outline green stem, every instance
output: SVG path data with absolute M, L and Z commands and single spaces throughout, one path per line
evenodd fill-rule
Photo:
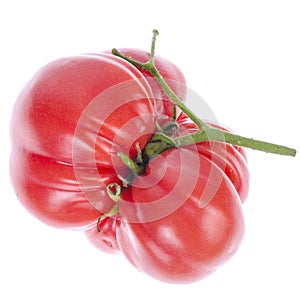
M 158 142 L 156 141 L 150 141 L 150 144 L 145 147 L 144 152 L 149 153 L 146 154 L 147 160 L 166 150 L 175 146 L 183 146 L 208 140 L 213 141 L 225 142 L 231 144 L 262 151 L 269 153 L 291 156 L 296 156 L 296 150 L 288 147 L 241 136 L 218 129 L 214 128 L 201 120 L 188 108 L 185 105 L 180 99 L 172 90 L 161 75 L 155 66 L 155 46 L 157 35 L 159 34 L 157 30 L 153 30 L 153 35 L 152 40 L 150 57 L 148 62 L 142 63 L 135 60 L 122 54 L 115 48 L 112 51 L 113 54 L 122 58 L 139 68 L 146 70 L 151 73 L 164 91 L 175 104 L 177 106 L 198 126 L 199 131 L 193 134 L 187 136 L 179 137 L 173 140 L 173 144 L 164 140 L 160 146 L 153 144 Z
M 200 120 L 194 113 L 185 106 L 178 96 L 177 96 L 166 82 L 155 66 L 154 63 L 154 57 L 150 56 L 149 61 L 146 63 L 142 63 L 134 60 L 122 54 L 115 48 L 111 50 L 113 54 L 122 58 L 126 60 L 135 66 L 142 69 L 146 70 L 151 73 L 156 80 L 164 91 L 175 104 L 177 106 L 188 116 L 190 117 L 190 118 L 199 128 L 204 126 L 206 124 Z M 153 52 L 155 48 L 153 44 L 156 41 L 153 37 L 151 49 L 153 50 L 151 52 L 154 56 L 154 52 Z
M 225 131 L 215 128 L 209 126 L 205 131 L 199 132 L 186 136 L 178 137 L 174 141 L 178 147 L 188 145 L 192 143 L 196 143 L 204 141 L 215 141 L 224 142 L 230 144 L 261 151 L 268 153 L 290 156 L 296 156 L 296 150 L 285 146 L 271 143 L 263 141 L 253 139 L 238 135 Z

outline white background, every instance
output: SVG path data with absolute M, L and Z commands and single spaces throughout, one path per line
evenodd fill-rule
M 152 28 L 160 30 L 156 52 L 168 58 L 180 67 L 185 74 L 188 86 L 198 93 L 211 107 L 220 122 L 247 136 L 287 145 L 300 150 L 299 131 L 300 67 L 300 14 L 299 1 L 284 0 L 220 1 L 140 1 L 127 0 L 101 1 L 62 1 L 19 1 L 1 1 L 0 8 L 1 45 L 0 49 L 1 109 L 1 175 L 0 228 L 1 232 L 0 263 L 0 299 L 108 299 L 170 299 L 174 298 L 195 299 L 273 299 L 300 299 L 300 246 L 299 157 L 289 158 L 252 151 L 248 151 L 251 180 L 251 190 L 244 208 L 246 223 L 246 234 L 242 246 L 234 258 L 210 277 L 192 285 L 169 285 L 158 282 L 138 272 L 121 256 L 110 256 L 99 252 L 91 246 L 80 233 L 60 231 L 45 226 L 28 214 L 18 202 L 10 185 L 8 167 L 10 147 L 8 129 L 12 106 L 20 90 L 40 67 L 52 60 L 64 56 L 105 50 L 114 47 L 134 47 L 149 50 Z M 197 103 L 188 100 L 187 104 L 197 112 Z

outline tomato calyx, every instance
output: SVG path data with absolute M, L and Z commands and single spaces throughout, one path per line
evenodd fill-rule
M 159 120 L 166 120 L 170 117 L 164 116 L 157 116 L 156 125 L 157 131 L 153 135 L 143 150 L 140 147 L 139 142 L 135 145 L 137 152 L 137 154 L 133 161 L 128 155 L 121 152 L 117 153 L 123 163 L 128 167 L 132 174 L 129 174 L 128 178 L 124 178 L 119 175 L 119 177 L 125 185 L 130 185 L 131 181 L 137 176 L 142 175 L 146 170 L 147 165 L 149 161 L 159 154 L 169 149 L 177 146 L 175 141 L 175 139 L 180 129 L 180 127 L 176 120 L 169 121 L 162 124 L 159 123 Z

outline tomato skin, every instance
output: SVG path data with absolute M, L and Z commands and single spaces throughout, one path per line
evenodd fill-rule
M 197 148 L 200 153 L 210 159 L 222 169 L 231 181 L 235 187 L 240 197 L 241 202 L 244 203 L 245 202 L 249 192 L 249 186 L 250 176 L 247 163 L 247 155 L 244 148 L 239 146 L 216 142 L 207 141 L 203 142 L 197 143 Z M 178 124 L 181 128 L 181 135 L 192 134 L 198 131 L 198 128 L 193 121 L 192 121 L 183 113 L 181 113 L 176 120 Z M 222 126 L 210 123 L 211 126 L 227 131 L 232 131 Z
M 106 185 L 113 182 L 120 183 L 116 175 L 116 169 L 120 174 L 124 165 L 117 155 L 118 150 L 133 156 L 136 152 L 135 142 L 139 142 L 140 147 L 144 147 L 155 128 L 155 119 L 152 94 L 149 84 L 137 69 L 124 60 L 108 54 L 84 55 L 59 59 L 41 68 L 23 90 L 16 101 L 11 121 L 11 130 L 12 150 L 10 162 L 11 180 L 19 200 L 32 214 L 45 223 L 54 227 L 70 229 L 83 229 L 95 223 L 100 215 L 107 212 L 113 204 L 106 192 Z M 107 100 L 101 95 L 110 95 Z
M 183 74 L 179 68 L 170 61 L 158 55 L 154 56 L 154 62 L 157 69 L 167 83 L 175 94 L 184 102 L 186 97 L 186 83 L 185 78 Z M 151 87 L 154 97 L 157 99 L 155 108 L 157 115 L 165 115 L 172 118 L 174 106 L 173 101 L 171 101 L 151 74 L 147 71 L 143 69 L 138 68 L 148 81 Z M 150 53 L 146 51 L 134 48 L 118 48 L 119 52 L 133 59 L 142 63 L 147 63 L 150 57 Z M 177 113 L 178 115 L 181 109 L 177 108 Z M 111 51 L 107 51 L 108 53 Z
M 120 252 L 119 246 L 116 239 L 116 228 L 118 225 L 118 220 L 114 218 L 105 218 L 99 223 L 101 224 L 95 224 L 89 229 L 84 232 L 87 238 L 97 249 L 109 254 L 119 254 Z M 101 229 L 101 233 L 99 232 L 98 227 L 98 225 Z
M 118 243 L 122 252 L 132 264 L 140 270 L 161 281 L 178 284 L 183 283 L 190 283 L 204 278 L 210 274 L 229 259 L 237 250 L 242 240 L 244 232 L 244 222 L 240 200 L 235 188 L 224 172 L 220 169 L 201 153 L 184 148 L 166 150 L 160 157 L 164 159 L 166 169 L 164 175 L 158 183 L 150 187 L 140 188 L 143 184 L 147 183 L 151 184 L 151 176 L 141 176 L 136 179 L 133 186 L 126 190 L 122 197 L 125 200 L 137 203 L 154 203 L 171 192 L 174 187 L 181 184 L 177 197 L 186 197 L 184 202 L 179 208 L 163 217 L 152 221 L 143 219 L 144 212 L 142 210 L 133 212 L 141 218 L 132 222 L 128 221 L 127 210 L 123 211 L 123 217 L 116 231 Z M 201 207 L 201 197 L 206 188 L 213 197 L 205 207 Z M 155 171 L 162 167 L 161 160 L 154 158 L 149 165 L 148 172 Z M 194 190 L 185 191 L 185 187 L 189 185 L 190 178 L 198 173 Z M 212 177 L 208 183 L 208 180 L 212 172 L 219 179 L 217 188 Z M 182 166 L 181 158 L 183 154 L 188 165 Z M 185 174 L 178 184 L 180 172 Z
M 141 98 L 152 97 L 151 90 L 148 84 L 139 71 L 127 62 L 115 56 L 106 54 L 101 54 L 97 56 L 89 55 L 63 58 L 50 63 L 40 70 L 25 87 L 18 98 L 14 109 L 11 132 L 14 144 L 19 145 L 29 151 L 48 157 L 53 157 L 64 162 L 72 163 L 72 147 L 74 131 L 81 115 L 93 99 L 102 92 L 117 84 L 139 78 L 140 82 L 134 86 L 135 90 L 131 87 L 132 97 L 136 94 Z M 138 114 L 132 104 L 126 115 L 119 113 L 110 124 L 108 123 L 103 133 L 105 138 L 110 138 L 109 124 L 116 132 L 127 121 Z M 148 104 L 146 112 L 151 114 L 153 108 Z M 144 112 L 145 108 L 141 105 L 140 110 Z M 153 124 L 150 125 L 153 130 Z

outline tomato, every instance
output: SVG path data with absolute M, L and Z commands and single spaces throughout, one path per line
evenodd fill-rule
M 163 57 L 156 55 L 154 61 L 156 68 L 175 94 L 184 102 L 186 97 L 186 83 L 185 78 L 181 70 L 175 65 L 170 61 Z M 174 109 L 174 104 L 165 93 L 157 82 L 150 73 L 149 71 L 139 68 L 141 72 L 145 77 L 149 83 L 151 87 L 153 94 L 156 99 L 156 113 L 158 116 L 161 115 L 172 117 Z M 142 63 L 147 63 L 150 57 L 150 53 L 146 51 L 138 49 L 132 48 L 120 48 L 118 49 L 122 54 Z M 177 107 L 177 115 L 180 111 Z
M 35 216 L 46 224 L 60 228 L 77 229 L 86 228 L 95 223 L 100 215 L 107 212 L 113 204 L 106 192 L 106 186 L 112 182 L 120 183 L 117 173 L 127 172 L 117 153 L 122 152 L 134 157 L 137 153 L 136 142 L 143 148 L 155 129 L 155 121 L 154 100 L 150 86 L 142 74 L 133 66 L 124 60 L 109 54 L 99 54 L 97 55 L 83 55 L 59 59 L 46 65 L 30 81 L 19 95 L 14 108 L 11 124 L 12 150 L 10 164 L 12 182 L 18 197 L 23 205 Z
M 174 105 L 149 73 L 143 69 L 139 70 L 125 60 L 107 53 L 83 55 L 59 59 L 43 67 L 24 88 L 16 101 L 11 122 L 12 149 L 10 164 L 12 182 L 19 200 L 33 215 L 46 224 L 59 228 L 84 230 L 87 239 L 99 249 L 109 253 L 122 252 L 135 267 L 159 280 L 172 283 L 189 283 L 206 277 L 229 259 L 237 250 L 244 234 L 244 222 L 241 206 L 248 192 L 248 174 L 245 151 L 241 148 L 218 142 L 205 142 L 168 150 L 155 157 L 145 166 L 146 172 L 133 179 L 128 186 L 123 183 L 129 171 L 118 154 L 123 153 L 133 160 L 144 147 L 157 129 L 157 116 L 173 117 Z M 155 63 L 158 70 L 178 96 L 184 101 L 186 92 L 185 81 L 181 71 L 167 60 L 156 56 Z M 115 216 L 103 219 L 98 223 L 99 217 L 109 212 L 116 203 L 108 194 L 107 187 L 112 184 L 125 187 L 118 204 L 119 210 Z M 198 128 L 178 110 L 176 114 L 180 135 L 193 133 Z M 122 53 L 142 62 L 147 62 L 150 53 L 135 49 L 119 49 Z M 100 227 L 102 234 L 97 231 Z
M 116 227 L 118 226 L 118 222 L 117 219 L 113 218 L 105 218 L 98 224 L 94 224 L 93 227 L 85 231 L 85 234 L 87 238 L 97 249 L 110 254 L 116 254 L 120 253 L 120 251 L 116 238 Z M 101 234 L 98 229 L 98 227 L 101 231 Z

